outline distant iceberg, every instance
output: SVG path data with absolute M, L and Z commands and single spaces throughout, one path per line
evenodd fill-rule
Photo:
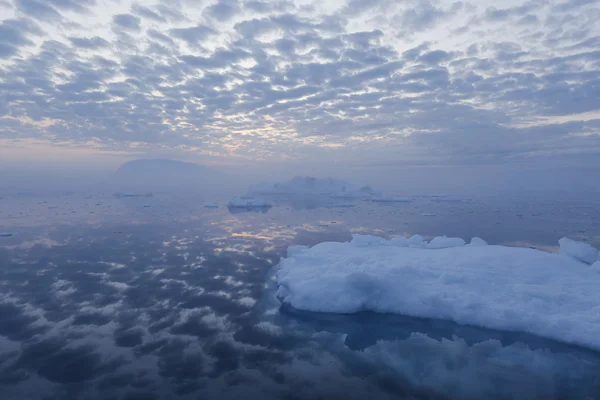
M 356 190 L 348 190 L 335 193 L 331 196 L 332 198 L 343 199 L 369 199 L 378 193 L 373 190 L 370 186 L 364 186 Z
M 258 194 L 299 194 L 322 195 L 330 195 L 347 192 L 358 191 L 359 187 L 342 180 L 331 178 L 326 178 L 304 177 L 297 176 L 288 181 L 277 183 L 263 183 L 256 185 L 250 186 L 250 192 Z
M 273 206 L 273 204 L 267 200 L 256 197 L 250 196 L 243 196 L 241 197 L 234 197 L 228 202 L 227 207 L 232 208 L 269 208 Z
M 290 247 L 287 258 L 281 260 L 277 274 L 277 296 L 284 303 L 301 310 L 332 313 L 352 313 L 363 311 L 400 314 L 409 316 L 451 320 L 463 325 L 472 325 L 501 330 L 523 332 L 600 350 L 600 272 L 597 260 L 591 268 L 592 255 L 599 256 L 596 249 L 594 255 L 588 247 L 562 241 L 560 254 L 525 248 L 488 245 L 481 238 L 474 238 L 468 246 L 461 238 L 438 237 L 428 242 L 421 236 L 388 240 L 379 237 L 358 235 L 349 243 L 322 243 L 311 248 L 300 246 Z

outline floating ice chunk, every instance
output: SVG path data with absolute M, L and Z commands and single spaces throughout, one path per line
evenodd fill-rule
M 584 262 L 588 264 L 592 264 L 599 259 L 599 255 L 598 250 L 593 247 L 589 244 L 577 241 L 564 237 L 559 240 L 560 248 L 560 254 L 568 256 L 580 261 Z
M 353 245 L 361 247 L 366 247 L 374 245 L 385 245 L 391 243 L 384 238 L 368 235 L 353 235 L 353 238 L 351 242 Z
M 375 197 L 370 200 L 374 202 L 389 203 L 407 203 L 412 201 L 412 199 L 403 197 L 394 197 L 378 196 L 380 197 Z
M 11 237 L 13 234 L 10 232 L 0 232 L 0 237 Z
M 438 249 L 456 247 L 464 246 L 467 243 L 461 238 L 449 238 L 445 236 L 440 237 L 436 237 L 431 241 L 427 247 L 431 249 Z
M 219 207 L 218 203 L 206 203 L 205 205 L 204 203 L 204 208 L 217 208 Z
M 427 245 L 423 236 L 419 235 L 414 235 L 409 238 L 399 237 L 391 239 L 390 243 L 395 246 L 400 247 L 411 247 L 422 248 Z
M 600 301 L 600 274 L 594 269 L 573 258 L 532 249 L 491 245 L 485 246 L 464 246 L 440 249 L 434 249 L 407 245 L 408 240 L 418 243 L 418 237 L 414 239 L 397 238 L 388 242 L 377 238 L 360 237 L 349 243 L 322 243 L 311 248 L 293 252 L 280 263 L 277 279 L 279 300 L 295 308 L 317 312 L 350 313 L 366 310 L 428 318 L 449 319 L 461 324 L 476 325 L 493 329 L 525 332 L 600 350 L 600 317 L 597 312 Z
M 234 197 L 228 202 L 227 206 L 231 208 L 267 208 L 272 207 L 272 204 L 267 200 L 251 196 L 244 196 L 240 197 Z
M 473 237 L 469 245 L 472 246 L 487 246 L 488 244 L 486 241 L 478 237 Z

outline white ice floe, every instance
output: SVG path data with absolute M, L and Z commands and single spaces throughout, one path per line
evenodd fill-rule
M 269 201 L 257 197 L 249 196 L 244 196 L 240 197 L 235 197 L 230 200 L 227 205 L 230 208 L 266 208 L 274 206 Z
M 277 275 L 278 299 L 298 309 L 317 312 L 352 313 L 365 310 L 429 318 L 447 319 L 462 324 L 476 325 L 493 329 L 525 332 L 600 350 L 600 275 L 596 268 L 563 254 L 548 253 L 535 249 L 488 245 L 475 237 L 468 246 L 461 239 L 437 238 L 428 243 L 418 234 L 409 239 L 399 238 L 388 240 L 371 236 L 357 236 L 349 243 L 322 243 L 311 248 L 294 246 L 288 250 L 288 257 L 281 261 Z
M 467 243 L 463 239 L 459 238 L 449 238 L 444 236 L 442 237 L 436 237 L 430 241 L 426 247 L 432 249 L 438 249 L 464 246 Z
M 591 265 L 599 259 L 599 255 L 598 250 L 593 247 L 589 244 L 577 241 L 564 237 L 559 240 L 560 248 L 560 253 Z
M 469 245 L 472 246 L 487 246 L 488 244 L 486 241 L 478 237 L 473 237 Z

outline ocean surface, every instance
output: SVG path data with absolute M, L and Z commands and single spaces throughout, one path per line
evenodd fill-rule
M 35 399 L 513 399 L 600 399 L 600 353 L 521 333 L 493 331 L 449 322 L 370 313 L 337 315 L 303 312 L 282 306 L 276 298 L 274 276 L 279 261 L 290 245 L 313 245 L 326 241 L 349 241 L 354 233 L 388 237 L 403 235 L 481 237 L 490 243 L 557 251 L 558 238 L 566 236 L 600 247 L 600 212 L 596 198 L 558 198 L 553 196 L 453 198 L 418 196 L 408 203 L 377 203 L 359 200 L 275 195 L 272 209 L 227 209 L 227 195 L 154 193 L 150 197 L 91 193 L 20 193 L 0 196 L 0 231 L 12 235 L 0 238 L 0 399 Z

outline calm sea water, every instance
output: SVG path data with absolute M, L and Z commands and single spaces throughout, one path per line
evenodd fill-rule
M 558 239 L 565 235 L 600 246 L 600 212 L 591 198 L 577 201 L 548 198 L 475 198 L 449 202 L 427 197 L 415 198 L 412 202 L 388 204 L 279 196 L 270 210 L 230 210 L 223 206 L 227 199 L 214 195 L 176 195 L 156 192 L 152 197 L 116 197 L 109 193 L 63 193 L 50 196 L 25 193 L 0 198 L 0 232 L 11 232 L 13 236 L 0 238 L 0 399 L 207 399 L 247 398 L 270 399 L 600 399 L 600 353 L 528 335 L 487 330 L 441 321 L 380 314 L 336 315 L 308 313 L 282 307 L 275 296 L 274 269 L 289 245 L 349 240 L 354 233 L 390 236 L 415 234 L 481 237 L 491 243 L 533 247 L 555 252 Z M 204 207 L 216 200 L 220 208 Z

